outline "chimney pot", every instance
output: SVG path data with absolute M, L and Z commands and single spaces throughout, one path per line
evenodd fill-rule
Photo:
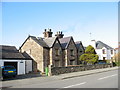
M 51 29 L 48 30 L 51 32 Z
M 45 31 L 46 33 L 46 28 Z

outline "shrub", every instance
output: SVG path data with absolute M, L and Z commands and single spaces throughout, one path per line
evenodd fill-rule
M 96 55 L 95 49 L 90 45 L 86 48 L 85 53 L 86 54 L 81 55 L 80 58 L 81 61 L 91 64 L 93 64 L 98 61 L 98 57 L 99 59 L 98 55 Z

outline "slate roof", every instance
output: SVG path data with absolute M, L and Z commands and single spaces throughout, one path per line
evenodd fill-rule
M 0 58 L 3 59 L 26 59 L 16 48 L 15 46 L 10 46 L 0 45 L 0 53 L 1 57 Z
M 30 36 L 33 40 L 41 46 L 44 47 L 49 47 L 45 42 L 43 39 L 44 38 L 38 37 L 38 38 L 34 36 Z
M 76 41 L 78 42 L 75 42 L 77 49 L 79 49 L 80 45 L 82 42 L 80 41 Z
M 59 40 L 62 47 L 62 49 L 68 48 L 67 47 L 72 37 L 71 35 L 70 37 L 68 37 L 60 38 Z
M 24 59 L 30 60 L 34 60 L 25 52 L 22 53 L 22 55 L 26 58 Z
M 104 43 L 100 41 L 97 41 L 96 44 L 96 48 L 98 49 L 102 49 L 104 47 L 108 49 L 113 49 L 113 48 Z
M 51 48 L 53 45 L 57 37 L 48 37 L 50 38 L 45 38 L 43 39 L 44 41 L 48 46 L 49 47 Z

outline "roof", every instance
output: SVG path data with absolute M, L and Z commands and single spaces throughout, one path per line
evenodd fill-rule
M 78 42 L 75 42 L 77 49 L 79 49 L 79 48 L 82 43 L 81 41 L 76 41 Z
M 31 60 L 33 59 L 29 56 L 31 55 L 29 55 L 25 52 L 22 53 L 22 55 L 26 58 L 24 59 Z
M 43 38 L 40 37 L 30 36 L 33 40 L 41 46 L 44 47 L 50 47 L 44 42 Z
M 68 48 L 66 47 L 68 46 L 70 41 L 72 37 L 71 35 L 70 37 L 68 37 L 60 38 L 59 40 L 62 47 L 62 49 Z
M 0 58 L 3 59 L 25 59 L 25 57 L 17 50 L 15 46 L 10 46 L 0 45 L 1 49 L 0 47 L 0 55 L 2 55 Z
M 98 49 L 102 49 L 104 47 L 108 49 L 113 49 L 113 48 L 104 43 L 100 41 L 97 41 L 96 44 L 96 48 Z
M 51 48 L 53 45 L 57 37 L 54 37 L 44 38 L 32 36 L 29 35 L 29 36 L 21 46 L 20 49 L 29 38 L 33 39 L 36 43 L 45 48 Z
M 57 37 L 48 37 L 50 38 L 45 38 L 43 39 L 44 41 L 48 46 L 49 47 L 51 48 L 53 45 Z

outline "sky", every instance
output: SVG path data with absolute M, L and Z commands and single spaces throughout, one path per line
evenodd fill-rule
M 43 35 L 44 29 L 51 28 L 53 32 L 53 36 L 55 35 L 57 31 L 62 31 L 65 37 L 69 36 L 73 36 L 75 42 L 76 41 L 82 41 L 82 42 L 84 46 L 88 46 L 90 44 L 90 40 L 94 39 L 94 40 L 98 41 L 98 40 L 103 42 L 114 48 L 116 48 L 118 45 L 118 3 L 116 2 L 3 2 L 2 5 L 2 41 L 0 44 L 5 45 L 9 45 L 16 46 L 18 49 L 29 35 L 32 35 L 38 37 L 43 37 Z

